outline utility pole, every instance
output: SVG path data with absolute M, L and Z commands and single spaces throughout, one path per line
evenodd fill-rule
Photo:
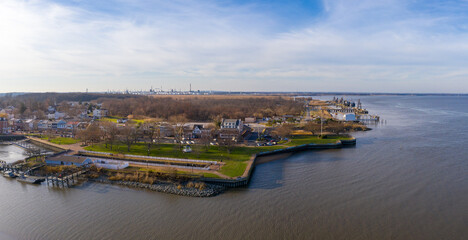
M 320 117 L 321 123 L 321 132 L 320 137 L 324 136 L 323 135 L 323 121 L 322 117 Z

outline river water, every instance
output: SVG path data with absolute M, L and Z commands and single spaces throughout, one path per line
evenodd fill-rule
M 347 239 L 467 239 L 468 230 L 468 97 L 377 96 L 373 97 L 360 97 L 364 105 L 373 113 L 379 114 L 386 122 L 367 132 L 354 134 L 359 139 L 356 147 L 343 149 L 302 152 L 283 159 L 257 166 L 248 188 L 235 189 L 213 198 L 192 198 L 106 185 L 88 183 L 78 187 L 64 190 L 24 184 L 8 179 L 0 178 L 0 239 Z M 1 158 L 9 155 L 4 155 L 5 147 L 0 147 Z

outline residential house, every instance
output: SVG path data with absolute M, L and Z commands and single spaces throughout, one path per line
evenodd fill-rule
M 23 120 L 19 119 L 13 119 L 12 122 L 11 129 L 14 131 L 23 131 L 25 127 L 24 128 L 24 124 Z
M 35 126 L 35 120 L 33 119 L 28 119 L 24 121 L 24 130 L 28 131 L 32 131 L 36 129 Z M 37 124 L 36 125 L 37 127 Z
M 93 117 L 99 119 L 103 117 L 106 117 L 108 113 L 108 110 L 104 109 L 94 109 L 93 112 Z
M 47 115 L 48 119 L 53 119 L 57 120 L 62 118 L 65 117 L 66 114 L 64 113 L 60 113 L 62 112 L 55 111 L 54 113 L 50 113 Z
M 58 130 L 65 130 L 66 128 L 66 124 L 68 123 L 64 120 L 59 120 L 61 121 L 57 121 L 56 124 L 57 124 L 56 127 Z
M 79 122 L 74 121 L 70 121 L 66 123 L 65 129 L 68 130 L 72 131 L 78 127 Z
M 0 117 L 0 134 L 9 134 L 10 132 L 9 123 L 8 125 L 8 120 L 6 118 L 2 117 Z
M 37 122 L 37 129 L 40 131 L 48 130 L 49 128 L 49 121 L 47 120 L 39 120 L 41 121 Z
M 224 139 L 231 138 L 236 140 L 240 140 L 239 139 L 244 129 L 244 127 L 243 122 L 239 119 L 223 119 L 221 123 L 219 137 Z
M 245 123 L 255 123 L 256 122 L 256 118 L 254 117 L 248 117 L 246 118 L 245 119 Z

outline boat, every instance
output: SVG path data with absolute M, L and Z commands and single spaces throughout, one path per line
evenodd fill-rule
M 11 171 L 5 171 L 3 174 L 4 177 L 14 178 L 18 177 Z
M 42 182 L 43 180 L 39 178 L 33 178 L 24 176 L 20 176 L 22 177 L 17 178 L 17 181 L 25 183 L 36 184 L 38 184 Z

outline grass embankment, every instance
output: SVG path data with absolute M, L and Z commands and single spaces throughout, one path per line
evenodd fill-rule
M 208 148 L 196 145 L 192 146 L 193 151 L 190 153 L 184 153 L 180 150 L 179 145 L 173 144 L 159 144 L 153 147 L 150 152 L 150 156 L 166 157 L 188 159 L 211 160 L 224 162 L 224 165 L 219 172 L 227 176 L 232 177 L 241 176 L 244 172 L 247 165 L 247 162 L 253 154 L 280 149 L 288 147 L 312 143 L 321 144 L 335 143 L 337 141 L 342 139 L 347 140 L 352 138 L 345 136 L 329 136 L 323 139 L 316 136 L 306 135 L 302 136 L 295 136 L 287 143 L 283 145 L 254 147 L 233 147 L 229 154 L 224 147 L 216 146 L 209 146 Z M 145 143 L 138 143 L 131 146 L 129 153 L 127 150 L 127 146 L 123 144 L 114 144 L 113 149 L 106 148 L 104 144 L 99 144 L 86 147 L 85 149 L 90 151 L 107 152 L 118 154 L 129 154 L 147 156 L 147 149 Z M 215 174 L 208 174 L 204 177 L 219 177 Z
M 314 143 L 315 144 L 326 144 L 335 143 L 339 140 L 351 140 L 352 138 L 348 136 L 328 136 L 325 138 L 321 138 L 317 136 L 309 135 L 303 135 L 299 136 L 296 136 L 292 137 L 290 141 L 284 145 L 288 146 L 288 147 Z

